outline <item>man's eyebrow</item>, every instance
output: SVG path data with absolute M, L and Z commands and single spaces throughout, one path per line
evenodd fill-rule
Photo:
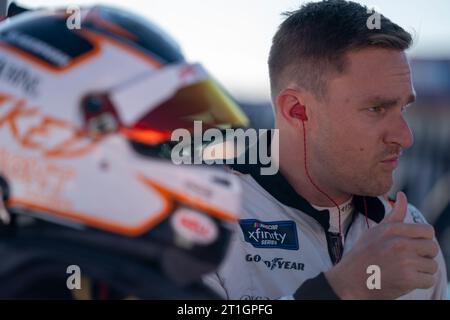
M 372 106 L 387 107 L 385 108 L 392 107 L 399 104 L 400 103 L 402 99 L 400 98 L 393 98 L 378 96 L 374 96 L 369 98 L 366 100 L 366 103 Z M 406 104 L 407 105 L 411 104 L 411 103 L 415 102 L 416 98 L 415 94 L 410 94 L 408 97 Z

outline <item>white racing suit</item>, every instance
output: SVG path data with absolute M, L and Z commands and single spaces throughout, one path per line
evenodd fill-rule
M 330 212 L 326 210 L 319 211 L 297 194 L 280 172 L 272 176 L 260 175 L 258 166 L 235 165 L 236 174 L 240 177 L 243 190 L 243 210 L 239 226 L 237 226 L 227 257 L 217 272 L 207 277 L 204 281 L 216 290 L 226 299 L 248 299 L 252 300 L 267 299 L 338 299 L 326 279 L 323 273 L 333 267 L 333 259 L 336 263 L 335 233 L 338 228 L 336 217 L 330 218 Z M 344 220 L 345 229 L 343 245 L 343 255 L 349 252 L 366 230 L 378 224 L 392 209 L 391 203 L 383 197 L 364 197 L 354 196 L 351 201 L 350 212 Z M 436 285 L 429 289 L 417 289 L 399 298 L 401 299 L 445 299 L 447 287 L 446 270 L 442 252 L 435 258 L 439 265 Z M 421 213 L 409 204 L 405 223 L 426 223 Z M 348 203 L 346 208 L 342 208 L 342 212 L 349 211 Z M 365 215 L 367 209 L 367 220 Z

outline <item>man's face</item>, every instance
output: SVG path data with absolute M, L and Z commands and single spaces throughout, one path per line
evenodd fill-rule
M 405 107 L 414 101 L 414 90 L 411 83 L 410 68 L 404 53 L 400 51 L 381 49 L 366 49 L 352 52 L 347 55 L 348 63 L 346 72 L 328 81 L 327 97 L 312 110 L 311 125 L 308 139 L 310 139 L 310 166 L 318 180 L 341 192 L 353 194 L 376 196 L 388 192 L 393 182 L 392 176 L 402 149 L 410 147 L 413 142 L 412 134 L 404 118 Z

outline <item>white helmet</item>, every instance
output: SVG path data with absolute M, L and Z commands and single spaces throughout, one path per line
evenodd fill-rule
M 0 181 L 8 215 L 3 211 L 2 218 L 6 225 L 11 218 L 17 222 L 29 217 L 47 232 L 36 235 L 35 228 L 28 225 L 21 230 L 32 230 L 27 246 L 47 238 L 47 244 L 75 240 L 87 245 L 86 250 L 105 250 L 111 254 L 155 262 L 174 283 L 185 285 L 199 279 L 200 275 L 215 268 L 224 255 L 229 235 L 228 224 L 236 219 L 240 206 L 240 189 L 235 179 L 224 171 L 203 166 L 176 166 L 166 159 L 173 144 L 169 139 L 173 130 L 179 128 L 193 129 L 193 120 L 202 120 L 207 127 L 240 127 L 248 123 L 245 115 L 208 75 L 201 65 L 187 63 L 178 47 L 169 36 L 152 24 L 130 13 L 102 6 L 81 9 L 81 29 L 68 29 L 66 12 L 41 10 L 24 13 L 0 23 Z M 0 233 L 2 244 L 17 240 L 2 228 Z M 63 263 L 73 264 L 77 258 L 68 254 Z M 27 231 L 16 233 L 27 236 Z

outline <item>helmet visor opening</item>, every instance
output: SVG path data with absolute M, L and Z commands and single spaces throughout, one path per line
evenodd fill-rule
M 217 128 L 222 129 L 240 127 L 246 127 L 248 124 L 248 119 L 235 102 L 212 80 L 209 79 L 181 88 L 177 93 L 157 107 L 153 109 L 138 120 L 132 128 L 123 129 L 122 132 L 131 139 L 142 143 L 157 144 L 170 140 L 171 133 L 177 129 L 186 129 L 193 133 L 194 129 L 194 121 L 201 121 L 203 131 L 209 128 Z

